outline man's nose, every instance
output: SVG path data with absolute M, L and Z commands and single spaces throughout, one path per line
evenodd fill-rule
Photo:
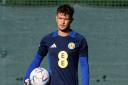
M 65 20 L 63 18 L 62 23 L 63 24 L 65 24 Z

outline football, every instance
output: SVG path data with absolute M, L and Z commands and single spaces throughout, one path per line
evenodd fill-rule
M 30 73 L 30 81 L 31 85 L 46 85 L 48 83 L 49 79 L 49 75 L 48 71 L 44 68 L 40 67 L 36 68 Z

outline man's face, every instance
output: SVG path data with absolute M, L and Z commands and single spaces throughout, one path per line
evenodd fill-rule
M 69 15 L 65 15 L 64 13 L 57 13 L 56 17 L 57 27 L 58 25 L 58 30 L 63 31 L 67 31 L 65 30 L 69 29 L 71 21 L 72 21 Z

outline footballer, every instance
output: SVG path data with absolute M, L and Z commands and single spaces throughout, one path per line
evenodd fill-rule
M 48 59 L 49 69 L 48 69 L 50 76 L 50 80 L 48 84 L 49 85 L 79 85 L 78 78 L 78 63 L 80 63 L 81 69 L 82 85 L 89 85 L 89 73 L 88 54 L 88 47 L 86 39 L 80 34 L 76 32 L 73 31 L 70 26 L 73 20 L 74 8 L 71 6 L 67 4 L 63 4 L 65 5 L 61 5 L 57 8 L 56 17 L 57 27 L 57 31 L 51 33 L 43 37 L 40 43 L 39 49 L 38 50 L 35 56 L 26 73 L 24 81 L 24 84 L 27 85 L 29 84 L 29 77 L 31 72 L 34 68 L 39 67 L 45 55 L 46 56 L 47 54 Z

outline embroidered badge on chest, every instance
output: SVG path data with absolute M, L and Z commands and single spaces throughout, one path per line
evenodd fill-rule
M 75 43 L 74 42 L 70 42 L 68 45 L 68 48 L 72 50 L 73 49 L 75 48 Z

